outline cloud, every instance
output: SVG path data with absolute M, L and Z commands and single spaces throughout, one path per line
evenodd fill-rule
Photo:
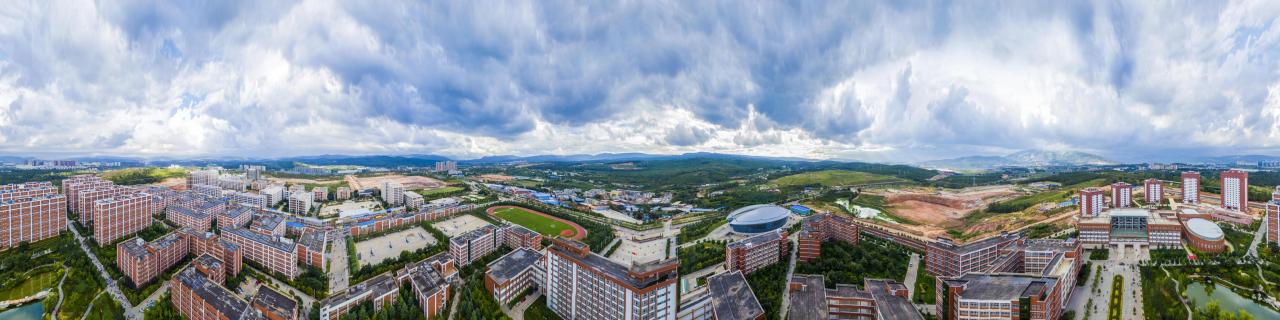
M 1210 154 L 1280 150 L 1280 117 L 1274 106 L 1280 81 L 1280 4 L 1265 2 L 1160 3 L 854 2 L 849 3 L 735 2 L 454 2 L 309 0 L 298 2 L 121 1 L 27 1 L 0 7 L 0 153 L 89 153 L 150 156 L 273 156 L 328 153 L 432 153 L 463 157 L 504 154 L 713 151 L 767 155 L 905 161 L 1033 148 L 1070 148 L 1134 158 L 1190 149 Z

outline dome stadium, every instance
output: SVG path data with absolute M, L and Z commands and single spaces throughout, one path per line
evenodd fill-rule
M 1201 251 L 1208 252 L 1222 252 L 1225 248 L 1224 233 L 1220 227 L 1215 223 L 1202 218 L 1193 218 L 1186 221 L 1185 225 L 1188 241 L 1193 247 Z
M 758 204 L 737 209 L 730 213 L 727 218 L 729 225 L 733 232 L 750 234 L 759 233 L 775 230 L 785 225 L 790 214 L 789 210 L 780 206 L 769 204 Z

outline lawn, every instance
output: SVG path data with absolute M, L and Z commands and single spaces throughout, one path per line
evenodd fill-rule
M 903 182 L 907 181 L 895 177 L 864 172 L 843 170 L 824 170 L 820 171 L 807 172 L 783 177 L 773 180 L 770 184 L 778 186 L 804 186 L 811 185 L 834 186 L 844 186 L 886 182 Z
M 0 300 L 9 300 L 21 298 L 35 294 L 45 289 L 55 287 L 62 274 L 62 270 L 60 266 L 56 265 L 46 265 L 31 270 L 20 277 L 26 278 L 22 282 L 14 286 L 6 288 L 0 288 Z
M 461 187 L 455 187 L 452 186 L 448 187 L 426 190 L 420 190 L 417 192 L 425 197 L 428 197 L 439 194 L 443 194 L 461 191 L 465 189 Z
M 1108 313 L 1108 319 L 1115 320 L 1119 320 L 1123 319 L 1122 299 L 1123 291 L 1123 276 L 1117 275 L 1113 277 L 1112 289 L 1110 295 Z
M 518 208 L 500 208 L 493 211 L 494 215 L 500 218 L 525 227 L 546 236 L 554 236 L 559 235 L 567 237 L 571 237 L 576 236 L 576 229 L 571 225 L 567 223 L 559 221 Z

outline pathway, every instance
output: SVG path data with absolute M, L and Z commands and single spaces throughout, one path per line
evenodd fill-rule
M 90 300 L 90 304 L 89 305 L 80 319 L 83 320 L 87 319 L 87 316 L 91 313 L 97 299 L 99 297 L 106 291 L 104 290 L 105 291 L 101 291 Z
M 70 270 L 63 265 L 64 269 L 63 276 L 59 283 L 57 287 L 58 293 L 58 300 L 54 307 L 52 314 L 56 317 L 59 313 L 60 307 L 64 299 L 64 292 L 62 288 L 63 284 L 64 284 L 68 274 L 70 273 Z
M 1160 266 L 1161 270 L 1167 274 L 1165 275 L 1175 282 L 1175 288 L 1174 288 L 1176 292 L 1182 292 L 1182 287 L 1180 281 L 1173 277 L 1171 275 L 1164 266 Z M 1194 314 L 1190 308 L 1185 300 L 1184 301 L 1182 297 L 1179 293 L 1178 297 L 1181 303 L 1184 307 L 1187 313 L 1187 319 L 1192 320 L 1192 315 Z
M 336 237 L 331 237 L 333 240 L 330 251 L 329 274 L 329 293 L 331 294 L 345 290 L 349 285 L 349 270 L 347 250 L 345 239 L 345 235 L 340 234 Z
M 788 270 L 786 276 L 785 281 L 789 282 L 793 275 L 796 265 L 796 256 L 798 249 L 798 233 L 794 233 L 788 237 L 793 249 L 790 252 L 790 256 L 788 266 Z M 790 295 L 784 292 L 782 306 L 780 310 L 780 317 L 784 318 L 788 315 L 788 311 L 790 299 Z
M 126 309 L 126 316 L 130 318 L 129 315 L 135 316 L 138 318 L 142 318 L 145 313 L 145 310 L 153 303 L 166 293 L 170 286 L 169 281 L 164 281 L 160 287 L 136 306 Z
M 541 295 L 541 291 L 534 291 L 534 292 L 524 297 L 525 298 L 515 305 L 509 308 L 504 304 L 501 305 L 502 311 L 513 320 L 523 320 L 523 312 L 534 303 Z
M 906 276 L 904 280 L 904 284 L 908 291 L 907 297 L 908 296 L 910 300 L 914 295 L 914 290 L 917 279 L 919 260 L 920 262 L 920 256 L 913 252 L 910 256 L 909 267 L 908 267 Z
M 90 260 L 106 283 L 106 291 L 126 309 L 130 309 L 134 307 L 123 294 L 116 282 L 112 279 L 98 259 L 89 248 L 85 241 L 85 238 L 80 235 L 76 227 L 68 220 L 68 228 L 77 239 L 80 247 L 90 259 Z M 135 319 L 141 317 L 130 317 L 126 315 L 127 319 Z
M 301 306 L 300 310 L 310 310 L 312 305 L 316 304 L 316 299 L 291 286 L 284 282 L 274 278 L 267 273 L 261 271 L 247 265 L 244 265 L 245 269 L 250 269 L 260 274 L 264 275 L 264 277 L 274 284 L 278 292 L 281 289 L 292 292 L 294 296 L 299 297 Z

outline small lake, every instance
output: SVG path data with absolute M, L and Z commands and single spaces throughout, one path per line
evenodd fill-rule
M 0 320 L 37 320 L 42 319 L 43 311 L 43 302 L 37 302 L 1 312 L 0 313 Z
M 1233 311 L 1236 310 L 1243 310 L 1251 315 L 1256 319 L 1280 319 L 1280 312 L 1275 311 L 1264 305 L 1239 295 L 1222 285 L 1215 285 L 1211 293 L 1206 296 L 1205 289 L 1206 285 L 1201 282 L 1194 282 L 1189 285 L 1186 291 L 1189 302 L 1193 304 L 1192 308 L 1195 309 L 1205 305 L 1210 301 L 1216 301 L 1223 310 Z

